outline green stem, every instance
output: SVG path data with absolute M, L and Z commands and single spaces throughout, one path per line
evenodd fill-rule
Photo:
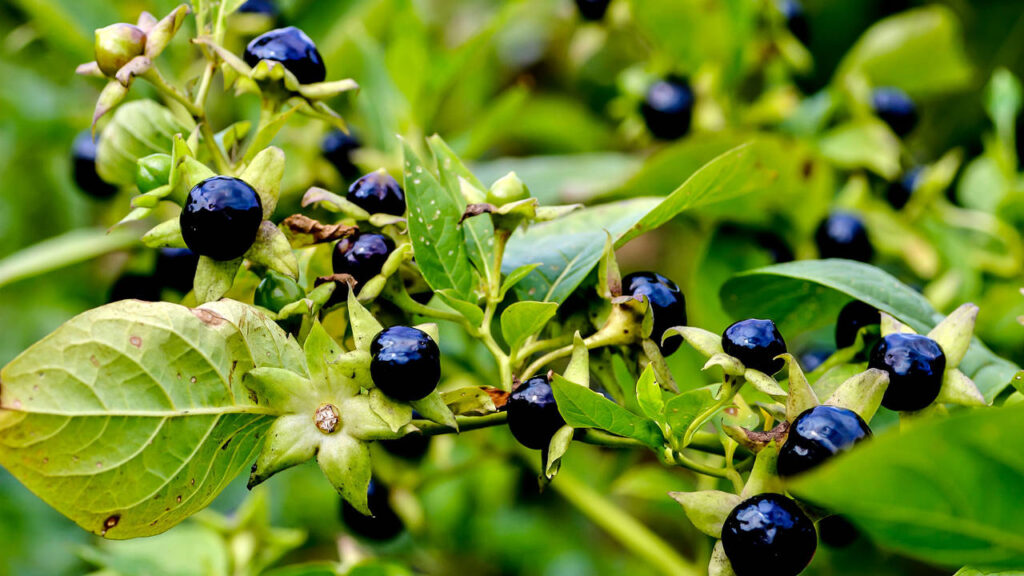
M 584 344 L 589 351 L 599 347 L 616 345 L 628 343 L 630 341 L 630 337 L 617 329 L 609 330 L 603 329 L 584 339 Z M 573 346 L 570 344 L 551 351 L 537 359 L 521 372 L 523 380 L 535 374 L 542 368 L 553 361 L 568 356 L 572 353 Z
M 457 416 L 456 420 L 459 426 L 458 433 L 495 426 L 499 426 L 504 425 L 507 421 L 507 412 L 498 412 L 482 416 Z M 453 429 L 445 425 L 436 423 L 428 420 L 413 420 L 412 425 L 419 429 L 424 436 L 433 436 L 446 434 L 456 432 Z
M 731 468 L 716 468 L 702 464 L 691 459 L 681 452 L 669 449 L 666 449 L 665 457 L 668 461 L 702 474 L 714 477 L 730 480 L 733 485 L 734 490 L 737 494 L 741 492 L 743 488 L 743 483 L 742 478 L 736 470 Z
M 537 353 L 552 349 L 562 347 L 573 343 L 573 334 L 567 334 L 561 336 L 543 340 L 528 342 L 516 352 L 513 364 L 518 360 L 525 359 Z
M 694 435 L 716 413 L 730 403 L 742 385 L 742 381 L 737 382 L 735 378 L 727 375 L 719 393 L 719 397 L 715 403 L 706 409 L 691 422 L 684 434 L 683 439 L 682 448 L 686 448 L 690 443 Z
M 412 299 L 408 294 L 403 286 L 396 286 L 395 283 L 400 283 L 400 278 L 389 282 L 385 295 L 387 299 L 402 310 L 410 314 L 420 315 L 437 319 L 449 321 L 471 328 L 465 318 L 460 314 L 443 310 L 422 304 Z
M 671 576 L 681 576 L 698 575 L 703 572 L 698 566 L 682 557 L 666 542 L 640 522 L 563 468 L 555 480 L 550 486 L 592 522 L 610 535 L 626 549 L 664 574 Z M 540 474 L 540 463 L 533 452 L 524 452 L 520 456 L 536 471 Z
M 202 108 L 191 101 L 183 94 L 174 87 L 169 84 L 154 66 L 140 76 L 148 81 L 163 96 L 179 103 L 195 118 L 203 118 L 205 114 Z

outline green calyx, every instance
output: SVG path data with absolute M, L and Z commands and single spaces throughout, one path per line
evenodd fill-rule
M 530 193 L 527 187 L 518 177 L 514 172 L 509 172 L 508 174 L 493 183 L 486 195 L 486 201 L 494 206 L 499 207 L 509 203 L 520 201 L 530 197 Z

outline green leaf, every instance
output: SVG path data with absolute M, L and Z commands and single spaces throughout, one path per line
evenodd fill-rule
M 445 304 L 460 314 L 470 322 L 473 326 L 480 326 L 483 322 L 484 314 L 478 305 L 465 301 L 459 297 L 453 290 L 449 289 L 447 290 L 440 290 L 435 292 L 436 296 Z
M 568 425 L 578 428 L 596 428 L 618 435 L 636 439 L 655 450 L 663 444 L 663 438 L 657 426 L 652 422 L 635 415 L 596 392 L 567 380 L 556 374 L 552 382 L 552 388 L 559 411 Z
M 144 99 L 126 103 L 118 108 L 111 121 L 104 129 L 97 148 L 96 168 L 98 173 L 105 181 L 122 185 L 134 185 L 137 160 L 155 153 L 171 153 L 174 135 L 179 134 L 188 134 L 190 129 L 181 123 L 169 109 L 152 100 Z
M 544 475 L 549 480 L 553 479 L 559 469 L 561 459 L 567 451 L 571 443 L 574 431 L 573 426 L 565 425 L 560 428 L 553 436 L 549 444 L 548 450 L 545 452 Z
M 249 338 L 274 339 L 272 335 L 243 334 L 238 325 L 211 309 L 125 300 L 78 315 L 16 358 L 0 372 L 3 385 L 0 396 L 0 463 L 42 499 L 87 530 L 116 540 L 160 533 L 208 505 L 231 480 L 252 463 L 276 412 L 254 403 L 241 383 L 243 374 L 253 366 L 267 365 L 263 354 L 254 354 Z M 284 332 L 268 321 L 259 330 Z
M 437 389 L 429 394 L 429 395 L 422 399 L 410 402 L 411 406 L 425 418 L 432 421 L 449 427 L 457 431 L 458 429 L 458 423 L 452 411 L 445 403 Z
M 509 275 L 518 268 L 531 264 L 540 265 L 513 287 L 519 299 L 561 303 L 573 292 L 594 268 L 601 258 L 606 230 L 616 238 L 661 202 L 656 198 L 638 198 L 581 209 L 557 220 L 533 224 L 527 230 L 519 229 L 510 238 L 503 261 L 502 272 Z
M 510 172 L 514 172 L 530 185 L 531 194 L 543 204 L 548 204 L 566 201 L 581 202 L 612 190 L 620 185 L 640 168 L 641 157 L 614 152 L 599 152 L 558 156 L 536 156 L 504 158 L 485 162 L 475 162 L 471 165 L 481 181 L 492 182 Z
M 779 178 L 779 173 L 772 162 L 768 162 L 769 145 L 765 142 L 755 141 L 734 148 L 715 158 L 703 166 L 625 233 L 617 237 L 616 246 L 620 247 L 632 239 L 666 223 L 684 211 L 717 202 L 738 198 L 767 189 Z
M 716 403 L 715 397 L 710 388 L 701 388 L 685 392 L 674 397 L 665 404 L 665 418 L 676 438 L 681 439 L 690 425 L 699 416 Z
M 875 119 L 864 119 L 839 125 L 824 135 L 818 143 L 821 154 L 838 167 L 850 169 L 857 168 L 866 168 L 888 179 L 894 179 L 900 172 L 900 144 L 898 139 L 886 125 Z
M 657 422 L 665 422 L 664 412 L 665 405 L 660 386 L 656 383 L 652 365 L 648 363 L 636 384 L 636 389 L 638 405 L 646 417 Z
M 412 409 L 407 403 L 400 403 L 390 399 L 378 388 L 373 388 L 369 394 L 369 404 L 374 413 L 387 423 L 391 430 L 397 432 L 412 420 Z
M 512 350 L 517 350 L 531 336 L 538 334 L 555 315 L 559 304 L 552 302 L 543 302 L 525 301 L 513 303 L 501 314 L 501 326 L 502 334 L 506 342 Z
M 120 228 L 109 231 L 98 228 L 84 228 L 71 231 L 56 237 L 48 239 L 10 255 L 0 260 L 0 287 L 21 280 L 50 272 L 112 252 L 129 248 L 138 244 L 139 231 L 128 228 Z
M 231 288 L 243 259 L 239 258 L 227 261 L 215 260 L 206 256 L 200 256 L 194 281 L 194 293 L 197 300 L 201 303 L 213 302 L 224 296 Z
M 137 539 L 130 542 L 102 542 L 98 546 L 82 550 L 83 559 L 90 564 L 108 571 L 112 574 L 147 574 L 155 576 L 228 576 L 230 561 L 229 550 L 220 534 L 209 527 L 198 524 L 186 524 L 173 531 L 154 538 Z
M 992 568 L 1015 568 L 1024 565 L 1024 517 L 1018 512 L 1019 489 L 1024 481 L 1024 461 L 1018 448 L 1020 438 L 1024 437 L 1024 405 L 1011 407 L 968 411 L 949 418 L 924 421 L 902 434 L 891 433 L 876 438 L 795 480 L 788 488 L 799 497 L 843 515 L 886 547 L 931 563 L 959 566 L 965 563 Z
M 350 324 L 357 349 L 365 351 L 369 351 L 373 338 L 383 330 L 383 326 L 377 320 L 357 299 L 353 290 L 348 290 L 348 297 L 347 302 Z
M 959 23 L 956 16 L 949 8 L 938 4 L 909 10 L 880 21 L 866 31 L 846 55 L 840 64 L 835 77 L 840 82 L 850 74 L 863 74 L 873 86 L 893 86 L 901 88 L 912 94 L 931 94 L 964 88 L 971 80 L 972 70 L 965 51 Z
M 919 333 L 927 333 L 942 320 L 942 315 L 936 312 L 923 296 L 882 270 L 866 264 L 844 260 L 833 259 L 793 262 L 766 267 L 736 275 L 722 286 L 721 295 L 723 306 L 734 318 L 759 317 L 774 319 L 783 333 L 795 334 L 831 324 L 842 307 L 851 300 L 860 300 L 899 319 Z M 1020 368 L 1013 363 L 996 356 L 975 337 L 959 368 L 972 379 L 990 403 L 1010 383 L 1012 377 Z M 820 399 L 824 397 L 816 387 Z
M 403 141 L 405 177 L 404 182 L 408 207 L 409 235 L 414 249 L 416 260 L 427 283 L 435 290 L 452 289 L 463 299 L 468 298 L 474 287 L 474 280 L 468 256 L 462 227 L 458 225 L 463 212 L 459 199 L 443 187 L 429 170 L 425 168 L 419 158 L 407 142 Z
M 505 297 L 508 291 L 540 265 L 539 263 L 525 264 L 509 272 L 502 283 L 499 294 L 499 300 L 503 300 Z

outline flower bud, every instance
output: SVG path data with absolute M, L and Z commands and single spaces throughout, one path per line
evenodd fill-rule
M 113 77 L 121 67 L 137 56 L 143 54 L 146 44 L 146 35 L 140 27 L 125 23 L 118 23 L 95 30 L 95 51 L 96 61 L 101 71 L 108 77 Z

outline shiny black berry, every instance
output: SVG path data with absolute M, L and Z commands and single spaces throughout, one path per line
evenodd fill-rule
M 378 442 L 383 449 L 389 453 L 405 460 L 414 461 L 421 460 L 427 453 L 430 447 L 431 437 L 420 434 L 408 434 L 398 439 L 388 440 L 383 440 Z
M 930 405 L 939 395 L 946 365 L 946 357 L 940 346 L 934 340 L 922 335 L 902 333 L 894 333 L 882 338 L 872 351 L 869 360 L 869 367 L 884 370 L 889 373 L 889 384 L 882 400 L 882 405 L 892 410 L 901 411 L 911 411 L 920 410 Z
M 155 270 L 155 275 L 161 284 L 182 293 L 186 293 L 192 290 L 199 256 L 187 248 L 162 248 L 158 251 Z
M 153 302 L 161 301 L 161 284 L 152 276 L 129 273 L 123 275 L 117 279 L 111 288 L 108 297 L 108 302 L 113 302 L 130 299 Z
M 323 60 L 314 43 L 301 29 L 291 26 L 284 28 L 272 30 L 257 37 L 248 44 L 243 57 L 247 65 L 255 67 L 260 60 L 269 60 L 279 62 L 294 75 L 301 84 L 315 83 L 324 81 L 326 77 L 326 70 Z
M 402 401 L 412 401 L 424 398 L 435 389 L 440 378 L 440 352 L 438 346 L 429 335 L 418 329 L 405 326 L 393 326 L 382 331 L 376 335 L 371 343 L 370 351 L 372 356 L 370 367 L 371 376 L 375 385 L 389 397 Z
M 835 331 L 835 339 L 837 348 L 845 348 L 854 344 L 858 333 L 865 326 L 880 324 L 880 312 L 872 306 L 856 300 L 850 302 L 841 309 L 837 319 Z
M 326 135 L 321 144 L 321 153 L 347 181 L 359 177 L 359 170 L 352 160 L 352 152 L 360 147 L 361 143 L 352 132 L 346 133 L 340 130 L 333 130 Z
M 274 17 L 279 13 L 276 4 L 271 0 L 246 0 L 237 10 L 238 13 L 259 14 Z
M 672 76 L 663 80 L 656 82 L 649 88 L 645 100 L 641 106 L 641 112 L 648 128 L 655 137 L 665 140 L 672 140 L 684 136 L 689 130 L 691 122 L 695 100 L 695 95 L 687 80 L 679 77 Z
M 181 232 L 186 244 L 194 253 L 223 261 L 231 260 L 244 255 L 254 241 L 263 218 L 262 203 L 256 191 L 247 183 L 237 178 L 222 176 L 215 176 L 202 181 L 191 189 L 180 217 Z
M 780 494 L 766 493 L 754 496 L 742 502 L 731 511 L 723 525 L 721 541 L 725 552 L 737 576 L 796 576 L 811 562 L 817 546 L 817 538 L 813 523 L 801 509 L 790 499 Z
M 364 175 L 352 184 L 348 190 L 347 199 L 371 214 L 382 213 L 398 216 L 402 216 L 406 211 L 405 193 L 399 183 L 389 174 L 383 170 L 378 170 Z
M 866 228 L 861 220 L 855 215 L 841 212 L 837 212 L 832 214 L 819 225 L 815 236 L 820 258 L 841 258 L 865 262 L 870 261 L 874 253 L 873 247 L 867 234 Z
M 837 515 L 833 515 L 822 519 L 818 523 L 818 531 L 821 542 L 826 545 L 833 548 L 842 548 L 850 545 L 858 539 L 859 533 L 858 529 L 844 517 Z
M 833 406 L 821 405 L 806 410 L 794 419 L 789 430 L 787 440 L 779 451 L 777 469 L 780 476 L 788 477 L 810 470 L 836 454 L 848 450 L 856 443 L 871 436 L 871 432 L 867 424 L 857 413 L 847 409 Z
M 652 272 L 635 272 L 622 278 L 622 290 L 624 295 L 643 296 L 651 303 L 653 317 L 653 326 L 651 339 L 658 344 L 664 357 L 670 355 L 678 349 L 682 341 L 681 336 L 673 336 L 662 342 L 662 336 L 667 329 L 676 326 L 686 325 L 687 319 L 684 295 L 673 281 L 659 274 Z
M 904 136 L 910 133 L 917 124 L 918 118 L 915 104 L 905 92 L 897 88 L 891 87 L 882 87 L 874 90 L 871 96 L 871 105 L 876 115 L 883 121 L 899 136 Z
M 904 176 L 888 185 L 886 189 L 886 199 L 892 207 L 898 210 L 903 208 L 909 201 L 913 193 L 920 182 L 920 177 L 923 171 L 919 166 L 908 171 Z
M 342 521 L 351 533 L 369 540 L 382 541 L 391 540 L 400 534 L 405 526 L 390 504 L 390 491 L 386 486 L 375 480 L 371 480 L 367 491 L 368 505 L 372 516 L 365 516 L 345 501 L 342 501 L 340 516 Z
M 79 189 L 93 197 L 100 198 L 108 198 L 114 195 L 118 190 L 116 186 L 109 184 L 101 179 L 96 170 L 96 164 L 98 137 L 94 140 L 88 129 L 78 134 L 72 143 L 72 167 L 74 180 Z
M 510 395 L 506 405 L 509 429 L 518 442 L 530 449 L 547 449 L 552 437 L 565 423 L 558 410 L 549 381 L 546 376 L 538 375 L 527 379 Z
M 603 20 L 611 0 L 575 0 L 577 7 L 582 18 L 589 21 L 598 21 Z
M 382 268 L 388 257 L 395 247 L 394 243 L 389 237 L 379 234 L 367 233 L 352 236 L 338 240 L 332 255 L 333 270 L 335 274 L 349 274 L 356 280 L 356 294 L 365 283 L 381 272 Z
M 734 323 L 725 330 L 722 337 L 722 344 L 724 352 L 740 360 L 745 366 L 771 375 L 781 370 L 784 365 L 784 360 L 774 358 L 787 352 L 787 347 L 785 341 L 772 320 L 756 319 L 748 319 Z
M 780 12 L 783 16 L 788 29 L 799 41 L 805 45 L 809 44 L 810 36 L 810 29 L 803 5 L 797 0 L 778 0 L 777 5 Z

